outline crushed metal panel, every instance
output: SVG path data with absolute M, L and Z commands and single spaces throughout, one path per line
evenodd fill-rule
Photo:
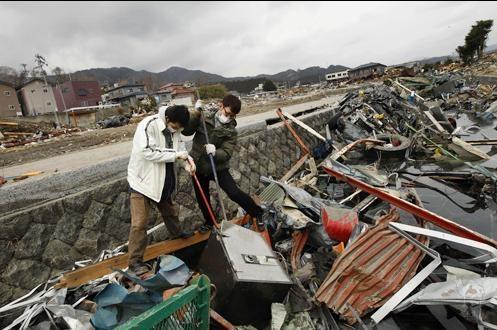
M 471 247 L 487 252 L 486 254 L 476 257 L 472 259 L 467 259 L 473 263 L 492 263 L 497 262 L 497 249 L 489 245 L 484 243 L 443 232 L 425 228 L 417 227 L 405 224 L 399 223 L 392 223 L 389 225 L 403 231 L 426 236 L 435 238 L 449 242 L 451 242 Z
M 285 190 L 278 185 L 274 183 L 270 183 L 261 193 L 259 196 L 261 202 L 265 202 L 270 203 L 277 202 L 281 203 L 285 197 L 286 195 Z
M 404 299 L 425 279 L 441 264 L 441 259 L 438 253 L 427 246 L 429 244 L 422 244 L 419 240 L 414 238 L 410 235 L 395 227 L 394 227 L 391 222 L 389 228 L 394 232 L 401 236 L 422 251 L 434 259 L 413 277 L 401 288 L 370 317 L 377 324 L 382 320 Z M 421 236 L 424 238 L 427 236 Z
M 415 274 L 419 264 L 424 256 L 424 252 L 417 248 L 406 239 L 388 228 L 388 223 L 399 220 L 399 214 L 392 209 L 389 214 L 381 218 L 378 225 L 372 228 L 360 237 L 346 249 L 344 253 L 337 259 L 327 277 L 318 290 L 316 294 L 317 301 L 324 303 L 331 309 L 340 315 L 351 325 L 357 321 L 347 303 L 361 316 L 370 310 L 383 305 L 391 296 L 405 285 Z M 423 244 L 427 243 L 427 238 L 422 237 L 418 238 Z
M 497 278 L 493 277 L 484 277 L 486 278 L 468 279 L 459 279 L 457 280 L 430 284 L 414 295 L 407 299 L 397 306 L 396 310 L 402 310 L 414 304 L 418 305 L 473 304 L 490 304 L 497 305 Z

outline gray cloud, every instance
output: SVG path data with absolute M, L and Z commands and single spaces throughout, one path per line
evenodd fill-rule
M 497 4 L 492 2 L 409 2 L 405 3 L 367 2 L 344 3 L 340 2 L 258 2 L 254 3 L 236 2 L 123 2 L 70 2 L 1 2 L 0 7 L 0 64 L 18 68 L 21 62 L 32 66 L 35 52 L 44 55 L 51 67 L 60 66 L 69 71 L 95 67 L 126 66 L 138 70 L 143 69 L 158 72 L 175 65 L 231 76 L 242 76 L 263 73 L 274 73 L 291 68 L 297 69 L 315 65 L 326 66 L 332 64 L 354 66 L 371 61 L 392 64 L 425 57 L 452 54 L 457 45 L 461 44 L 470 27 L 476 20 L 497 17 Z M 490 34 L 489 44 L 497 44 L 497 31 Z

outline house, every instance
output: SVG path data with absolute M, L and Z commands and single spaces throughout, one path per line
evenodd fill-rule
M 283 92 L 287 90 L 288 88 L 288 83 L 286 82 L 276 82 L 275 84 L 277 88 L 278 93 L 279 92 Z
M 22 115 L 21 108 L 14 86 L 7 82 L 0 81 L 0 117 L 9 117 Z
M 163 90 L 159 90 L 152 93 L 151 94 L 152 97 L 154 97 L 157 104 L 165 103 L 169 103 L 171 100 L 171 92 Z
M 386 65 L 371 62 L 371 63 L 364 64 L 352 69 L 350 69 L 348 73 L 350 80 L 356 80 L 363 79 L 375 76 L 379 76 L 383 75 L 385 71 Z
M 172 102 L 177 105 L 180 105 L 193 106 L 196 98 L 195 90 L 192 88 L 180 87 L 182 88 L 175 88 L 171 93 Z
M 99 83 L 96 81 L 67 81 L 60 85 L 52 88 L 56 101 L 58 110 L 61 111 L 72 108 L 99 105 L 102 101 Z
M 124 107 L 134 107 L 138 105 L 138 101 L 142 100 L 148 97 L 148 93 L 146 92 L 144 84 L 125 84 L 127 85 L 117 86 L 115 85 L 114 87 L 106 91 L 106 93 L 108 96 L 108 102 L 113 103 L 120 103 Z
M 344 81 L 349 79 L 349 71 L 348 69 L 346 70 L 331 72 L 325 75 L 327 81 L 331 83 L 336 82 Z
M 40 78 L 33 78 L 17 88 L 17 94 L 21 104 L 23 116 L 35 116 L 41 114 L 57 112 L 57 105 L 52 87 L 50 84 L 46 84 L 44 80 Z
M 155 98 L 158 104 L 163 103 L 173 103 L 179 105 L 193 106 L 196 98 L 196 94 L 194 88 L 185 86 L 184 84 L 176 83 L 168 83 L 152 94 Z

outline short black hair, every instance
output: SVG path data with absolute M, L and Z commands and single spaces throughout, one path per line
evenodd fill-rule
M 175 105 L 168 107 L 165 112 L 165 115 L 170 122 L 177 123 L 181 125 L 182 127 L 186 127 L 189 121 L 190 115 L 187 107 L 183 105 Z
M 231 94 L 228 94 L 223 98 L 222 103 L 224 107 L 229 107 L 232 113 L 238 114 L 240 112 L 241 108 L 241 101 L 235 96 Z

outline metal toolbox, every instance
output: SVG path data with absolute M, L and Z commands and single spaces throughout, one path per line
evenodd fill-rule
M 202 273 L 207 275 L 216 287 L 215 299 L 212 307 L 229 321 L 236 325 L 242 325 L 251 324 L 259 328 L 265 325 L 271 316 L 271 303 L 283 301 L 292 283 L 291 279 L 273 251 L 260 234 L 240 226 L 228 223 L 223 223 L 222 234 L 215 233 L 211 235 L 199 261 L 199 268 Z

